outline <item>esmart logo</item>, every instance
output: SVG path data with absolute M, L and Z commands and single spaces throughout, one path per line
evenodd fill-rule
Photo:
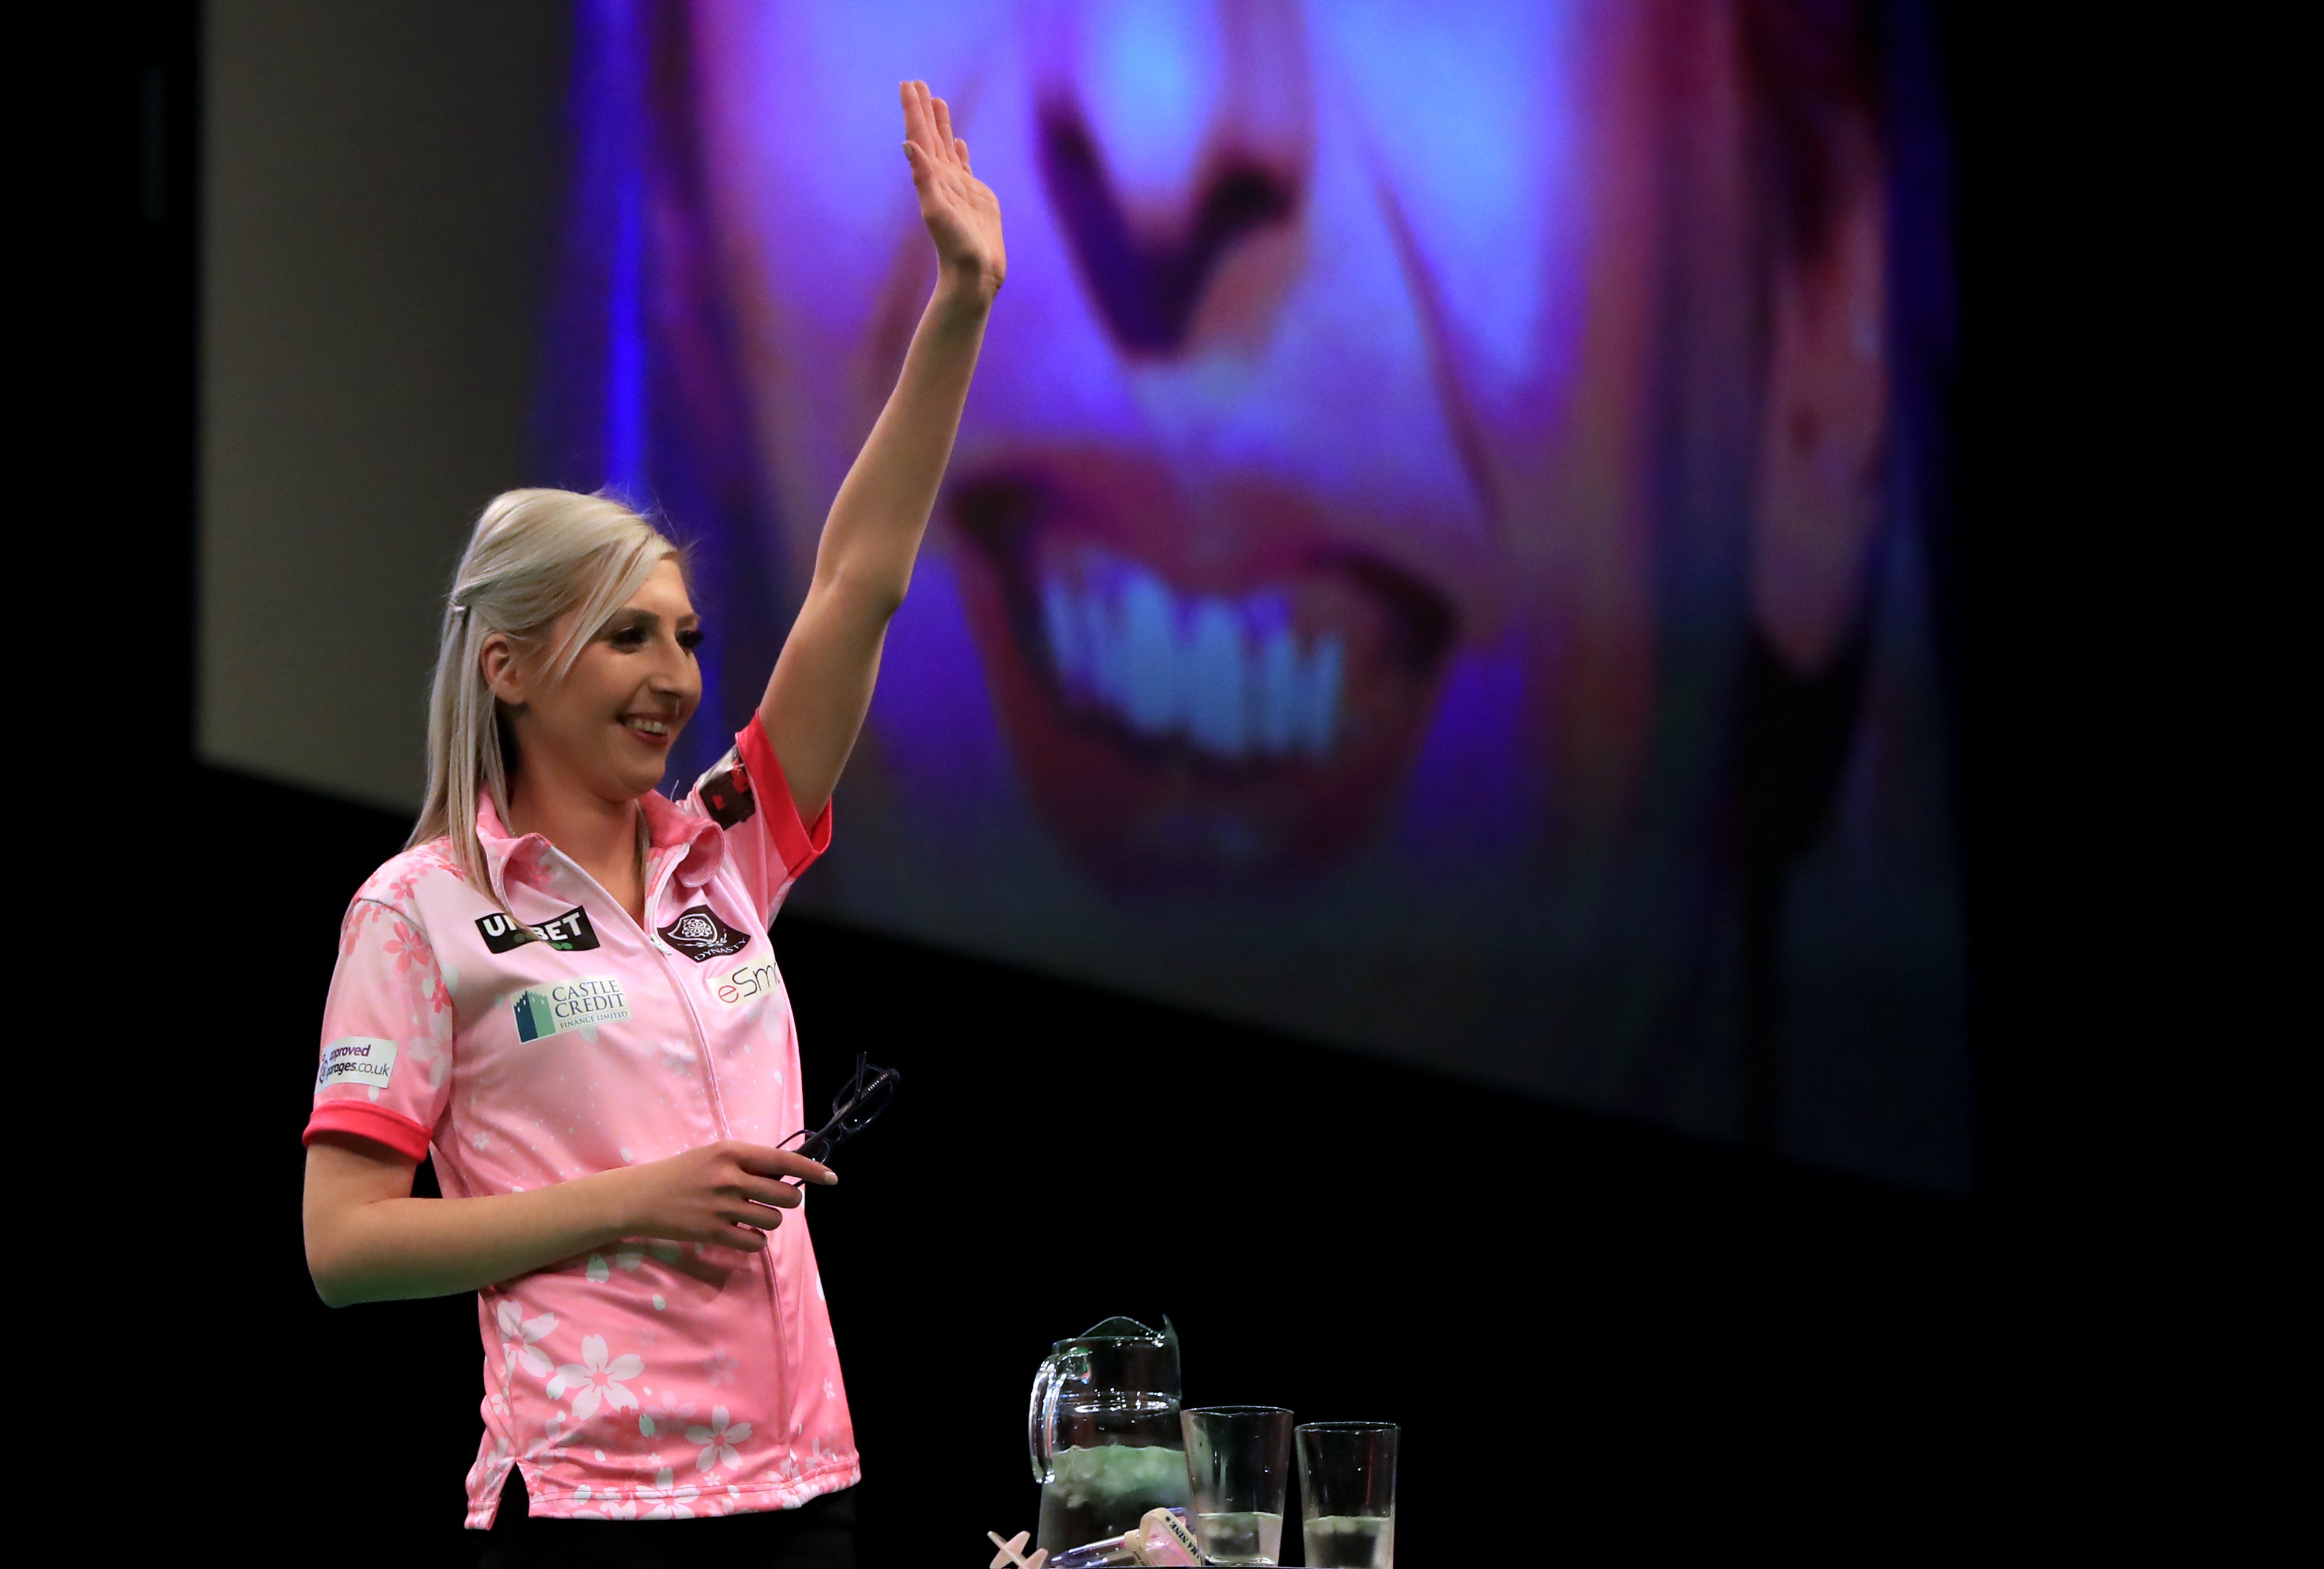
M 583 977 L 546 986 L 524 988 L 512 1005 L 520 1039 L 527 1043 L 573 1029 L 626 1020 L 631 1017 L 619 979 L 609 976 Z

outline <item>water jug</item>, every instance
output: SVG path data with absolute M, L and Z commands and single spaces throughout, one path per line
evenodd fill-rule
M 1057 1342 L 1037 1372 L 1028 1409 L 1028 1440 L 1034 1476 L 1043 1488 L 1037 1546 L 1056 1553 L 1128 1530 L 1154 1507 L 1185 1507 L 1189 1494 L 1179 1416 L 1181 1389 L 1176 1335 L 1167 1318 L 1159 1334 L 1131 1319 L 1114 1316 L 1074 1338 Z

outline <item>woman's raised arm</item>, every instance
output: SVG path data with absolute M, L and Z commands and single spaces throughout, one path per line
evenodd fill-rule
M 895 388 L 837 494 L 822 531 L 811 586 L 770 678 L 759 714 L 804 819 L 812 822 L 833 792 L 868 711 L 888 624 L 903 600 L 955 436 L 991 304 L 1006 272 L 999 203 L 971 170 L 967 144 L 954 134 L 948 106 L 918 81 L 901 85 L 909 163 L 922 217 L 939 256 L 939 281 L 918 326 Z

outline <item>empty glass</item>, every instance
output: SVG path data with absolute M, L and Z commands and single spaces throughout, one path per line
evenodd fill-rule
M 1399 1429 L 1393 1424 L 1361 1422 L 1301 1424 L 1296 1430 L 1303 1510 L 1303 1535 L 1307 1564 L 1314 1569 L 1393 1569 L 1396 1460 Z
M 1280 1562 L 1280 1541 L 1288 1478 L 1292 1411 L 1267 1407 L 1213 1407 L 1184 1411 L 1181 1417 L 1195 1534 L 1203 1554 L 1212 1563 L 1225 1565 L 1274 1565 Z

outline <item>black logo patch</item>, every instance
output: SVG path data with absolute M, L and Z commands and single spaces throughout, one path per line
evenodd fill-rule
M 750 819 L 758 808 L 751 780 L 736 752 L 731 749 L 724 758 L 697 783 L 697 792 L 712 820 L 723 828 L 731 829 Z
M 688 908 L 670 925 L 660 929 L 660 936 L 673 947 L 699 964 L 740 951 L 752 941 L 749 936 L 724 924 L 706 904 Z
M 478 918 L 475 924 L 491 953 L 503 954 L 526 943 L 542 942 L 559 951 L 595 950 L 601 946 L 584 908 L 576 906 L 549 921 L 537 925 L 515 922 L 503 913 L 495 912 Z

